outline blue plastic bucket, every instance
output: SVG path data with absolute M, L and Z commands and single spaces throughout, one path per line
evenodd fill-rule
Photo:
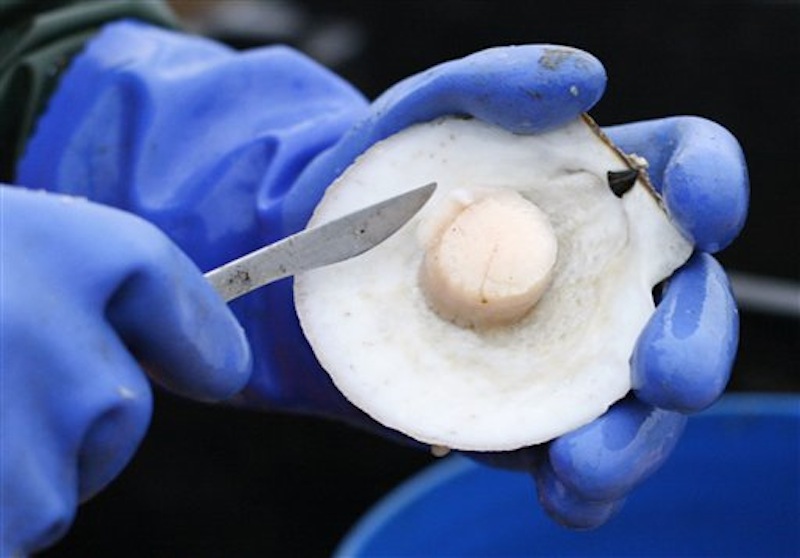
M 607 524 L 593 531 L 570 531 L 551 522 L 538 507 L 532 480 L 525 474 L 492 469 L 460 457 L 447 458 L 408 481 L 385 498 L 356 525 L 337 550 L 338 557 L 588 556 L 800 556 L 800 395 L 729 395 L 711 409 L 692 418 L 678 447 L 665 466 L 631 495 L 621 512 Z

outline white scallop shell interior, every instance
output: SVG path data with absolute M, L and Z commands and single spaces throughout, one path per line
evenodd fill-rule
M 547 441 L 595 419 L 630 390 L 629 358 L 638 335 L 654 309 L 651 288 L 688 259 L 692 247 L 673 226 L 648 186 L 640 181 L 620 199 L 609 190 L 606 172 L 628 168 L 624 159 L 599 136 L 585 118 L 553 131 L 531 136 L 516 135 L 476 120 L 447 118 L 411 127 L 369 148 L 327 191 L 309 224 L 318 224 L 429 182 L 439 183 L 435 197 L 398 233 L 363 256 L 303 274 L 295 279 L 296 306 L 304 332 L 321 364 L 347 399 L 381 423 L 425 443 L 456 449 L 482 451 L 510 450 Z M 483 330 L 466 329 L 442 319 L 430 309 L 417 283 L 426 237 L 426 222 L 453 196 L 466 189 L 512 188 L 546 212 L 557 235 L 559 252 L 551 286 L 531 312 L 513 326 Z

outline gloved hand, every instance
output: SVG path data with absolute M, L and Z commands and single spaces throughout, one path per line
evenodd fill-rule
M 663 194 L 670 217 L 699 250 L 667 283 L 655 314 L 640 337 L 632 359 L 634 393 L 592 423 L 543 446 L 506 454 L 472 455 L 478 459 L 504 467 L 525 468 L 534 473 L 541 503 L 553 518 L 573 528 L 591 528 L 606 522 L 621 505 L 626 494 L 661 466 L 678 441 L 688 414 L 708 407 L 721 395 L 728 381 L 738 345 L 738 314 L 725 272 L 709 254 L 728 246 L 742 229 L 747 212 L 748 184 L 745 161 L 738 143 L 725 129 L 704 119 L 685 117 L 659 120 L 609 128 L 605 130 L 624 151 L 646 157 L 655 187 Z M 534 133 L 567 122 L 598 101 L 606 81 L 601 65 L 587 54 L 560 48 L 535 46 L 487 51 L 434 68 L 394 87 L 374 103 L 370 114 L 332 150 L 313 162 L 287 197 L 284 206 L 290 231 L 306 221 L 321 190 L 342 172 L 358 155 L 375 142 L 414 123 L 449 114 L 471 115 L 518 133 Z
M 160 225 L 204 270 L 302 228 L 324 189 L 353 159 L 376 141 L 416 122 L 448 114 L 472 115 L 520 133 L 532 133 L 560 125 L 588 109 L 601 97 L 606 78 L 601 63 L 583 52 L 559 47 L 535 46 L 494 49 L 440 66 L 398 84 L 368 108 L 363 99 L 340 80 L 287 49 L 263 49 L 238 55 L 203 39 L 182 37 L 134 24 L 111 25 L 74 64 L 32 141 L 19 170 L 25 184 L 83 194 L 131 210 Z M 554 516 L 569 524 L 587 526 L 601 523 L 626 491 L 659 465 L 674 444 L 684 420 L 683 415 L 633 399 L 623 402 L 593 424 L 544 448 L 547 458 L 533 460 L 543 503 Z M 345 401 L 316 362 L 297 324 L 288 280 L 254 292 L 232 304 L 255 350 L 253 378 L 237 401 L 243 405 L 328 415 L 370 427 L 375 424 Z M 668 184 L 695 185 L 709 203 L 697 205 L 668 202 L 671 209 L 688 208 L 675 216 L 688 231 L 708 229 L 709 235 L 724 244 L 739 228 L 745 211 L 746 185 L 739 149 L 726 133 L 716 152 L 727 157 L 696 163 L 692 155 L 700 144 L 689 134 L 667 133 L 656 139 L 633 128 L 613 131 L 626 148 L 653 159 L 653 172 L 668 198 L 685 190 Z M 698 386 L 707 386 L 704 405 L 712 401 L 725 382 L 736 342 L 735 313 L 722 273 L 709 257 L 699 256 L 671 284 L 647 333 L 650 340 L 671 335 L 728 356 L 713 370 L 703 359 L 698 381 L 677 390 L 693 399 Z M 682 350 L 661 352 L 670 344 L 639 345 L 635 377 L 645 402 L 649 393 L 661 393 L 658 368 L 643 362 L 673 364 L 671 376 L 677 379 L 693 355 Z M 724 185 L 741 204 L 718 207 L 714 186 L 732 165 L 743 182 Z M 599 447 L 607 461 L 620 467 L 592 477 L 584 469 L 593 466 L 588 456 Z M 542 448 L 504 457 L 504 467 L 542 454 Z M 597 445 L 611 428 L 616 435 L 614 448 Z M 721 208 L 723 221 L 735 224 L 719 233 L 715 211 Z M 696 322 L 669 318 L 698 312 Z M 595 492 L 581 491 L 583 479 L 590 479 Z M 698 283 L 706 288 L 701 296 L 690 288 Z
M 663 464 L 681 435 L 688 414 L 702 410 L 716 401 L 726 387 L 738 346 L 738 313 L 725 272 L 710 254 L 728 246 L 742 229 L 747 212 L 749 190 L 745 160 L 738 144 L 728 131 L 709 121 L 691 117 L 677 117 L 613 127 L 606 130 L 612 140 L 626 152 L 644 156 L 650 164 L 649 172 L 657 190 L 661 193 L 672 220 L 695 245 L 698 252 L 667 281 L 655 313 L 640 336 L 631 361 L 634 394 L 588 425 L 556 440 L 536 456 L 527 456 L 534 463 L 540 499 L 550 515 L 569 525 L 588 528 L 602 524 L 622 505 L 626 494 Z
M 309 162 L 334 143 L 367 111 L 365 98 L 337 76 L 289 48 L 270 47 L 239 53 L 216 42 L 125 20 L 105 26 L 65 72 L 17 167 L 17 182 L 25 186 L 81 196 L 135 213 L 161 228 L 204 272 L 285 236 L 291 231 L 282 223 L 283 197 Z M 254 372 L 249 390 L 261 407 L 338 413 L 349 407 L 320 369 L 303 340 L 285 282 L 255 292 L 230 304 L 252 343 Z
M 134 216 L 82 200 L 10 187 L 0 186 L 0 221 L 2 225 L 3 263 L 0 267 L 2 334 L 0 338 L 0 480 L 0 556 L 22 556 L 44 548 L 66 533 L 78 503 L 92 497 L 116 476 L 129 460 L 146 430 L 151 412 L 151 392 L 143 368 L 160 384 L 181 395 L 202 400 L 224 399 L 242 388 L 249 378 L 251 358 L 246 338 L 230 312 L 188 258 L 153 226 Z

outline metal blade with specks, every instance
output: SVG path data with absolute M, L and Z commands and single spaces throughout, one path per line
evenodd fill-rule
M 332 221 L 297 233 L 221 266 L 204 275 L 227 302 L 260 287 L 290 275 L 342 261 L 359 255 L 378 245 L 398 230 L 420 210 L 432 195 L 436 187 L 435 182 L 367 207 Z

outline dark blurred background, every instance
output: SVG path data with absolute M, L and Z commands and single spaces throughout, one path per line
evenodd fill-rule
M 730 391 L 800 391 L 800 303 L 798 299 L 800 220 L 800 85 L 800 1 L 703 2 L 499 1 L 236 1 L 204 2 L 191 0 L 173 3 L 189 27 L 240 48 L 280 42 L 297 47 L 338 72 L 372 98 L 399 79 L 440 62 L 491 46 L 543 42 L 577 46 L 599 57 L 610 75 L 606 96 L 591 113 L 602 126 L 682 113 L 700 115 L 721 123 L 740 139 L 749 163 L 752 193 L 750 219 L 742 236 L 718 257 L 731 272 L 741 303 L 741 347 Z M 433 460 L 430 456 L 339 425 L 313 419 L 241 412 L 196 404 L 158 393 L 151 432 L 131 465 L 110 488 L 82 507 L 71 534 L 45 556 L 327 556 L 356 519 L 391 488 Z

